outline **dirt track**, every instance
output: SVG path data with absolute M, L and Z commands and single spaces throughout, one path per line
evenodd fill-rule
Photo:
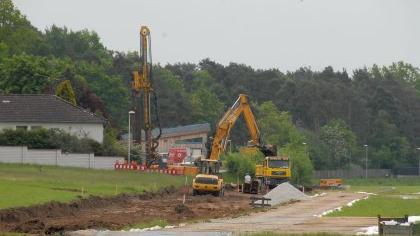
M 211 196 L 187 197 L 186 207 L 180 207 L 182 200 L 182 195 L 176 188 L 168 188 L 156 193 L 147 193 L 140 195 L 122 195 L 109 198 L 93 197 L 82 199 L 69 203 L 50 203 L 32 207 L 0 210 L 0 232 L 19 232 L 41 234 L 59 233 L 87 229 L 98 229 L 119 230 L 125 226 L 132 224 L 149 222 L 155 219 L 166 219 L 170 224 L 207 219 L 207 222 L 191 224 L 170 230 L 174 234 L 181 234 L 197 232 L 241 232 L 264 231 L 278 231 L 294 233 L 303 232 L 335 232 L 353 234 L 360 228 L 377 224 L 375 218 L 353 218 L 319 217 L 315 216 L 327 210 L 342 206 L 355 199 L 364 197 L 360 194 L 335 192 L 329 192 L 324 196 L 312 198 L 309 200 L 287 204 L 264 212 L 251 212 L 249 205 L 249 195 L 228 191 L 223 199 Z M 125 234 L 116 231 L 116 235 Z
M 214 219 L 209 222 L 188 225 L 185 227 L 175 229 L 175 231 L 189 232 L 192 231 L 219 231 L 242 232 L 270 231 L 294 233 L 311 232 L 330 232 L 348 234 L 355 234 L 359 228 L 375 225 L 377 222 L 376 218 L 370 217 L 320 217 L 316 216 L 327 210 L 342 206 L 355 199 L 362 198 L 364 195 L 354 193 L 334 192 L 328 192 L 326 195 L 308 200 L 281 206 L 266 212 L 254 213 L 250 215 L 231 219 Z
M 22 208 L 0 210 L 0 232 L 16 232 L 40 234 L 47 234 L 93 228 L 94 229 L 103 229 L 118 230 L 125 226 L 132 224 L 149 222 L 155 219 L 165 219 L 170 223 L 176 223 L 183 222 L 194 219 L 204 219 L 226 217 L 240 214 L 249 210 L 249 196 L 229 191 L 223 200 L 212 196 L 187 197 L 186 207 L 180 207 L 183 195 L 176 188 L 167 188 L 157 193 L 147 193 L 140 195 L 121 195 L 109 198 L 93 197 L 82 199 L 69 203 L 63 203 L 53 202 L 37 206 Z

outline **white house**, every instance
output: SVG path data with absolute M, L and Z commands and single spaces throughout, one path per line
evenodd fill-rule
M 42 94 L 40 95 L 0 95 L 0 130 L 7 129 L 20 129 L 31 130 L 41 128 L 56 128 L 81 137 L 88 137 L 102 143 L 103 139 L 104 125 L 105 119 L 85 110 L 81 107 L 75 106 L 60 98 L 53 95 Z

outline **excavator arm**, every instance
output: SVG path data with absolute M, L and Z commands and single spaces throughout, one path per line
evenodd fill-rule
M 267 156 L 271 155 L 275 155 L 275 150 L 271 147 L 262 145 L 260 136 L 260 132 L 258 128 L 257 124 L 246 95 L 240 94 L 238 98 L 235 102 L 224 115 L 218 124 L 216 130 L 211 147 L 210 154 L 208 159 L 213 160 L 219 160 L 220 155 L 223 153 L 227 145 L 227 142 L 232 128 L 239 117 L 243 114 L 244 119 L 250 135 L 252 145 L 256 146 Z

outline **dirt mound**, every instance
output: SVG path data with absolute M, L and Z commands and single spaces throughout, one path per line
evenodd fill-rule
M 18 232 L 29 233 L 40 233 L 44 232 L 45 224 L 41 221 L 37 219 L 33 219 L 35 220 L 30 220 L 17 225 L 14 229 L 14 231 Z
M 0 210 L 0 232 L 17 232 L 39 234 L 61 234 L 68 231 L 72 231 L 84 229 L 103 229 L 118 230 L 127 225 L 150 222 L 156 219 L 164 219 L 171 223 L 178 223 L 187 220 L 198 218 L 202 219 L 224 217 L 242 213 L 249 209 L 249 197 L 235 192 L 227 192 L 224 198 L 209 196 L 187 196 L 186 203 L 182 205 L 183 193 L 174 187 L 161 189 L 157 192 L 147 192 L 135 195 L 123 194 L 113 197 L 102 197 L 92 196 L 67 203 L 53 202 L 35 206 L 19 208 Z
M 189 207 L 184 204 L 180 204 L 176 206 L 175 207 L 175 212 L 179 214 L 192 214 L 193 212 Z
M 4 225 L 13 225 L 12 231 L 17 232 L 32 233 L 49 232 L 47 231 L 56 232 L 63 231 L 62 227 L 49 227 L 44 223 L 45 219 L 64 217 L 76 217 L 82 211 L 107 207 L 117 207 L 123 205 L 129 205 L 134 199 L 143 200 L 148 199 L 161 198 L 167 195 L 175 193 L 178 190 L 174 187 L 168 187 L 153 193 L 152 192 L 148 192 L 141 194 L 134 195 L 123 194 L 113 197 L 107 197 L 91 196 L 87 198 L 80 199 L 67 203 L 63 203 L 54 201 L 44 204 L 27 207 L 4 209 L 6 210 L 0 210 L 0 232 Z M 87 224 L 90 226 L 96 226 L 99 224 Z

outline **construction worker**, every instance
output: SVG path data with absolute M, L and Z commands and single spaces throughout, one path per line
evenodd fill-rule
M 244 183 L 247 184 L 251 184 L 251 177 L 247 172 L 245 175 Z

